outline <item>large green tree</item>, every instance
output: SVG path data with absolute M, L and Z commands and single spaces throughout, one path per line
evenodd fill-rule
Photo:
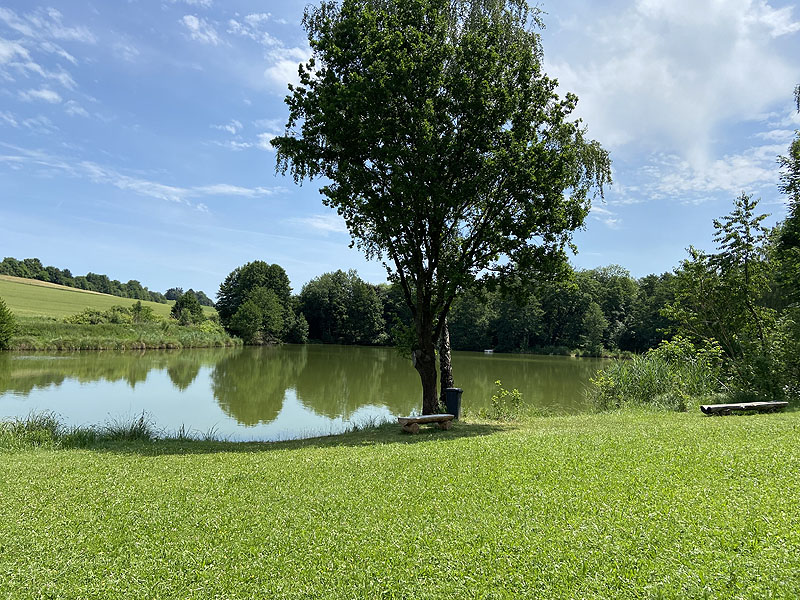
M 356 246 L 385 266 L 391 279 L 400 285 L 413 318 L 415 337 L 412 359 L 422 381 L 424 414 L 438 409 L 436 346 L 454 297 L 482 274 L 502 275 L 547 264 L 547 258 L 562 254 L 589 211 L 591 195 L 610 180 L 609 157 L 598 143 L 587 138 L 581 121 L 569 119 L 578 99 L 572 93 L 561 99 L 556 92 L 557 82 L 543 72 L 539 11 L 521 0 L 342 0 L 307 9 L 303 20 L 313 55 L 299 70 L 300 82 L 287 97 L 289 116 L 285 134 L 274 139 L 280 170 L 290 170 L 297 181 L 324 176 L 323 201 L 343 217 Z

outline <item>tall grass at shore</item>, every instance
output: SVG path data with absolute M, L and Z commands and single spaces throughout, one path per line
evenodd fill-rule
M 45 317 L 17 317 L 17 330 L 10 343 L 10 349 L 26 351 L 39 350 L 55 351 L 68 350 L 125 350 L 148 349 L 172 349 L 206 347 L 217 347 L 241 345 L 241 340 L 231 337 L 217 324 L 210 321 L 192 326 L 183 326 L 166 321 L 151 323 L 109 323 L 92 325 L 71 323 Z
M 630 360 L 611 363 L 592 378 L 588 393 L 593 405 L 600 410 L 608 410 L 626 407 L 645 406 L 670 410 L 685 411 L 700 399 L 722 392 L 723 388 L 721 379 L 722 353 L 718 345 L 709 345 L 699 348 L 684 338 L 679 336 L 671 341 L 662 343 L 660 346 Z

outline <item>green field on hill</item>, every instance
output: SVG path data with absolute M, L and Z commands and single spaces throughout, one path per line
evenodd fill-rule
M 128 307 L 134 304 L 136 300 L 67 287 L 36 280 L 0 275 L 0 296 L 12 312 L 18 316 L 40 316 L 60 318 L 79 313 L 87 308 L 103 311 L 115 305 Z M 142 300 L 143 305 L 151 307 L 156 315 L 168 318 L 173 302 L 162 304 Z M 206 316 L 216 314 L 215 308 L 203 307 Z

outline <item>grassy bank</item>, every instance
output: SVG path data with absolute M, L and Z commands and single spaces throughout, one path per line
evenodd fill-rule
M 17 322 L 17 331 L 10 343 L 10 349 L 22 351 L 99 350 L 172 349 L 241 345 L 241 340 L 232 338 L 219 327 L 210 323 L 193 326 L 181 326 L 174 322 L 167 322 L 128 324 L 116 324 L 112 323 L 93 325 L 68 323 L 45 317 L 18 317 Z
M 800 595 L 800 449 L 796 442 L 800 419 L 797 413 L 707 419 L 696 414 L 630 412 L 533 419 L 517 426 L 459 423 L 449 432 L 431 430 L 405 437 L 395 425 L 335 437 L 276 444 L 235 444 L 179 440 L 94 442 L 85 449 L 52 449 L 27 445 L 0 453 L 0 597 L 323 598 L 793 598 Z

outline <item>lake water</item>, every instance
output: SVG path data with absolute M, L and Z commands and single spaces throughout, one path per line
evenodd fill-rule
M 67 425 L 89 425 L 136 418 L 144 412 L 160 431 L 175 432 L 182 427 L 196 436 L 211 433 L 216 437 L 234 440 L 279 440 L 338 433 L 353 423 L 383 420 L 421 410 L 421 382 L 410 362 L 393 349 L 318 345 L 287 345 L 283 346 L 128 353 L 96 352 L 45 354 L 0 353 L 0 418 L 23 417 L 32 412 L 53 411 Z M 506 389 L 519 388 L 526 403 L 560 412 L 585 411 L 584 389 L 589 379 L 604 363 L 599 359 L 454 352 L 453 363 L 456 386 L 463 388 L 462 407 L 471 411 L 488 405 L 498 378 Z

